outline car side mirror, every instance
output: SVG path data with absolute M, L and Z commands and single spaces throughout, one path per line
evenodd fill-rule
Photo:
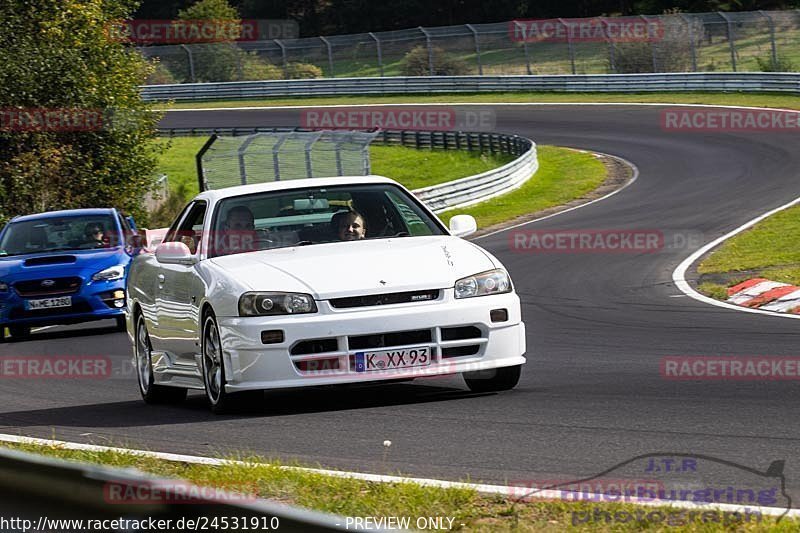
M 450 219 L 449 224 L 450 233 L 454 236 L 460 237 L 464 237 L 474 233 L 477 231 L 477 223 L 474 217 L 470 215 L 465 215 L 455 215 Z
M 156 249 L 155 254 L 157 262 L 164 264 L 174 264 L 193 265 L 196 261 L 188 246 L 182 242 L 168 242 L 160 244 Z

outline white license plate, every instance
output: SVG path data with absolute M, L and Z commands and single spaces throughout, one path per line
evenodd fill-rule
M 26 301 L 26 309 L 31 310 L 68 307 L 72 306 L 71 296 L 64 296 L 66 297 L 49 298 L 45 299 L 29 300 Z
M 431 364 L 430 347 L 417 347 L 392 350 L 387 350 L 367 352 L 357 352 L 355 355 L 355 366 L 356 372 L 364 372 L 423 366 L 427 366 Z

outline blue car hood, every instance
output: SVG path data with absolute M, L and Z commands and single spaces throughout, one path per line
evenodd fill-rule
M 130 258 L 121 247 L 96 250 L 76 250 L 53 252 L 6 257 L 0 257 L 0 281 L 11 282 L 24 279 L 34 279 L 44 277 L 71 276 L 78 275 L 86 279 L 98 271 L 117 265 L 128 265 Z

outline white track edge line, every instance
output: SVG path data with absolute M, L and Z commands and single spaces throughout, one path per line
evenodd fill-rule
M 746 230 L 765 219 L 775 214 L 800 203 L 800 196 L 781 206 L 771 210 L 749 221 L 728 233 L 708 243 L 693 253 L 682 262 L 678 266 L 673 272 L 672 279 L 678 289 L 691 298 L 715 306 L 738 311 L 787 318 L 800 319 L 800 315 L 796 315 L 745 307 L 717 300 L 699 293 L 691 286 L 685 278 L 687 270 L 701 257 L 730 238 Z
M 411 483 L 423 486 L 447 489 L 468 489 L 484 494 L 490 494 L 523 499 L 564 499 L 563 491 L 556 490 L 536 490 L 525 487 L 479 484 L 432 479 L 319 469 L 302 467 L 281 466 L 282 469 L 312 473 L 322 475 L 380 483 Z M 0 442 L 57 447 L 68 450 L 102 452 L 114 452 L 169 461 L 215 466 L 232 465 L 254 466 L 261 463 L 197 456 L 113 447 L 5 434 L 0 434 Z M 731 512 L 756 511 L 763 515 L 800 517 L 800 509 L 789 509 L 774 507 L 748 506 L 721 503 L 709 504 L 663 500 L 665 501 L 636 501 L 624 502 L 651 507 L 668 507 L 697 510 L 715 510 Z M 602 501 L 608 497 L 603 494 L 580 492 L 581 498 L 567 501 Z
M 601 197 L 564 210 L 511 226 L 499 229 L 472 239 L 476 241 L 499 233 L 544 220 L 576 210 L 604 200 L 619 193 L 635 182 L 639 176 L 639 169 L 635 164 L 622 157 L 611 154 L 586 150 L 578 150 L 583 152 L 600 155 L 618 160 L 632 169 L 633 175 L 623 186 Z
M 697 107 L 756 110 L 770 110 L 800 113 L 800 110 L 774 107 L 741 106 L 718 104 L 703 104 L 660 102 L 437 102 L 433 103 L 429 102 L 418 103 L 408 102 L 400 103 L 335 104 L 272 106 L 217 107 L 201 108 L 184 108 L 174 109 L 158 108 L 153 110 L 160 112 L 220 111 L 237 111 L 295 109 L 318 108 L 382 107 L 403 106 L 636 106 L 653 107 L 664 106 Z

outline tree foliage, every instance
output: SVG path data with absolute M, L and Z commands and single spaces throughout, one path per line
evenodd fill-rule
M 23 131 L 7 122 L 0 129 L 0 223 L 17 214 L 67 208 L 117 206 L 143 219 L 142 197 L 153 186 L 157 152 L 154 141 L 159 116 L 140 98 L 138 86 L 144 82 L 150 68 L 140 55 L 108 35 L 112 21 L 129 18 L 135 4 L 125 0 L 0 0 L 0 108 L 6 113 L 33 110 L 72 110 L 85 116 L 100 115 L 101 121 L 85 131 L 63 131 L 71 128 L 39 127 Z
M 683 12 L 741 11 L 800 8 L 800 0 L 491 0 L 440 0 L 436 2 L 425 0 L 404 0 L 400 2 L 385 2 L 374 0 L 230 0 L 244 18 L 293 19 L 298 22 L 302 36 L 329 35 L 410 28 L 418 26 L 436 26 L 475 23 L 500 22 L 518 18 L 586 17 L 604 15 L 661 14 L 673 8 Z M 174 18 L 179 11 L 192 4 L 194 0 L 145 0 L 139 11 L 139 18 Z

